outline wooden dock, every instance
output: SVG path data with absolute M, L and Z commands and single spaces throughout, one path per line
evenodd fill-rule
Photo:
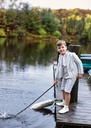
M 85 74 L 83 78 L 79 80 L 78 93 L 78 99 L 77 103 L 74 103 L 70 104 L 70 111 L 67 113 L 63 114 L 59 114 L 58 111 L 63 108 L 61 107 L 56 106 L 55 113 L 56 111 L 56 128 L 87 128 L 87 127 L 91 128 L 91 83 L 88 83 L 88 74 Z M 59 87 L 57 87 L 56 92 L 56 96 L 58 100 L 59 98 L 59 96 L 61 100 L 61 95 Z

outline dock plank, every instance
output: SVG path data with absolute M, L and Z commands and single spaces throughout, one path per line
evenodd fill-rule
M 89 127 L 91 128 L 91 86 L 88 82 L 88 74 L 85 74 L 83 78 L 79 80 L 78 96 L 78 100 L 77 103 L 71 103 L 69 107 L 70 111 L 67 113 L 63 114 L 59 114 L 58 111 L 62 109 L 62 107 L 56 106 L 56 123 L 59 125 L 63 125 L 63 126 L 67 125 L 78 126 L 85 127 Z M 56 95 L 57 97 L 56 98 L 61 100 L 62 98 L 60 89 L 59 88 L 61 87 L 57 87 L 56 91 L 57 95 Z M 59 97 L 60 95 L 60 99 Z

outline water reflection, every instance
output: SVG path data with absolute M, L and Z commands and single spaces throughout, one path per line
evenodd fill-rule
M 5 68 L 5 65 L 7 65 L 7 67 L 11 70 L 14 64 L 21 66 L 18 68 L 23 68 L 28 65 L 34 65 L 32 66 L 37 65 L 48 66 L 53 60 L 54 55 L 55 57 L 55 43 L 37 42 L 35 43 L 30 41 L 24 42 L 19 41 L 18 43 L 18 41 L 14 42 L 13 40 L 9 42 L 9 40 L 8 42 L 7 40 L 2 43 L 0 41 L 0 67 L 1 67 L 0 69 L 1 71 L 3 64 Z
M 23 41 L 13 40 L 15 39 L 10 40 L 0 39 L 0 60 L 1 62 L 4 61 L 9 65 L 12 67 L 12 64 L 19 64 L 21 68 L 24 68 L 25 65 L 41 65 L 46 66 L 50 64 L 53 59 L 54 59 L 56 55 L 55 42 L 49 43 L 51 42 L 42 42 L 44 41 L 40 42 L 27 41 Z M 87 45 L 83 44 L 83 46 L 81 43 L 81 47 L 80 51 L 82 51 L 79 53 L 91 53 L 91 47 L 90 43 Z
M 33 111 L 38 112 L 39 112 L 43 114 L 44 115 L 49 115 L 47 114 L 52 115 L 53 114 L 54 115 L 53 111 L 51 109 L 45 108 L 41 108 L 43 109 L 35 110 Z

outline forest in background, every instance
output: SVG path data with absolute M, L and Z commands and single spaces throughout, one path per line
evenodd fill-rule
M 48 38 L 46 39 L 52 38 L 65 39 L 65 37 L 67 41 L 71 41 L 71 43 L 74 39 L 78 39 L 76 40 L 86 42 L 91 42 L 91 10 L 86 10 L 75 8 L 77 9 L 68 9 L 70 10 L 64 9 L 54 10 L 37 7 L 33 7 L 28 3 L 18 3 L 20 4 L 16 5 L 17 0 L 10 0 L 10 4 L 8 8 L 4 8 L 4 0 L 1 0 L 0 3 L 0 37 L 11 38 L 11 37 L 13 38 L 17 37 L 18 38 L 40 38 L 38 39 L 44 38 Z

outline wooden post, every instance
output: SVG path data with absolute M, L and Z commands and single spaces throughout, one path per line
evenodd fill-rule
M 70 103 L 76 103 L 78 100 L 78 77 L 73 87 L 71 94 L 71 99 Z M 80 47 L 82 46 L 78 45 L 69 45 L 68 48 L 69 51 L 74 52 L 79 56 L 80 56 Z

